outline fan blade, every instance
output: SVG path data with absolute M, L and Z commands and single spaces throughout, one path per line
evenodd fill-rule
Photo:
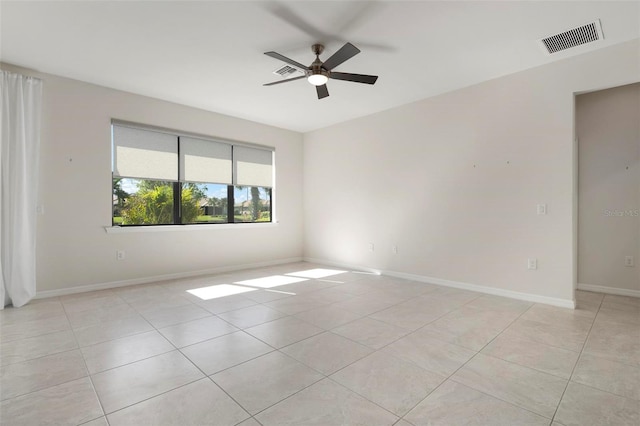
M 334 72 L 329 73 L 329 77 L 333 79 L 340 80 L 355 82 L 369 84 L 373 84 L 378 80 L 378 76 L 347 73 Z
M 269 83 L 263 84 L 263 86 L 270 86 L 288 82 L 297 80 L 307 77 L 303 75 L 298 77 L 282 80 Z
M 322 67 L 328 71 L 329 71 L 351 58 L 361 51 L 356 47 L 350 43 L 347 43 L 335 53 L 328 59 L 323 63 Z
M 316 87 L 318 98 L 318 99 L 322 99 L 329 96 L 328 87 L 327 89 L 326 83 L 325 85 L 317 86 Z
M 308 68 L 308 67 L 298 62 L 284 56 L 276 52 L 271 51 L 269 52 L 265 52 L 264 54 L 271 57 L 285 62 L 295 66 L 303 70 L 309 69 Z

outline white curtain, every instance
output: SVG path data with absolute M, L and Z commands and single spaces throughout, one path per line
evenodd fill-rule
M 27 303 L 36 295 L 36 215 L 42 88 L 42 80 L 0 70 L 0 236 L 0 309 L 9 304 L 19 307 Z

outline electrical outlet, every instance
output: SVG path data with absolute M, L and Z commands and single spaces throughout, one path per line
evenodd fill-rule
M 393 245 L 392 248 L 392 253 L 394 254 L 398 254 L 398 249 L 397 245 Z
M 125 251 L 121 250 L 117 250 L 116 253 L 116 258 L 118 261 L 122 261 L 125 260 Z
M 368 247 L 369 252 L 374 252 L 374 243 L 370 243 L 369 242 Z
M 626 256 L 625 259 L 624 265 L 627 267 L 634 267 L 634 257 L 632 256 Z
M 547 213 L 547 205 L 545 204 L 538 204 L 537 207 L 537 215 L 546 215 Z
M 39 215 L 44 215 L 44 205 L 40 204 L 41 205 L 37 205 L 36 209 L 36 213 Z
M 530 270 L 536 270 L 537 268 L 537 259 L 533 258 L 529 258 L 527 262 L 527 268 Z

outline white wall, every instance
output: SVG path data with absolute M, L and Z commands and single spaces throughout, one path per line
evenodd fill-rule
M 373 115 L 305 134 L 304 139 L 304 189 L 305 257 L 333 262 L 440 279 L 550 298 L 550 302 L 571 302 L 576 278 L 574 252 L 574 93 L 640 81 L 639 44 L 637 40 L 526 71 Z M 547 216 L 535 215 L 538 202 L 548 204 Z M 538 270 L 527 270 L 527 258 L 538 258 Z M 375 252 L 368 251 L 368 243 L 375 243 Z M 391 245 L 398 245 L 398 254 L 392 254 Z
M 302 136 L 298 133 L 64 78 L 32 72 L 4 64 L 3 69 L 38 77 L 44 79 L 40 191 L 40 201 L 45 213 L 39 217 L 37 239 L 37 290 L 39 294 L 55 294 L 64 289 L 77 289 L 84 286 L 175 274 L 179 274 L 300 258 L 302 254 Z M 224 227 L 206 226 L 195 231 L 177 231 L 107 234 L 104 227 L 111 225 L 111 157 L 110 122 L 112 118 L 234 140 L 274 146 L 276 150 L 276 187 L 275 194 L 277 225 L 237 225 Z M 116 250 L 125 250 L 125 261 L 116 261 Z
M 579 151 L 579 185 L 578 282 L 582 288 L 636 295 L 640 297 L 640 266 L 624 267 L 625 256 L 633 256 L 636 262 L 640 261 L 640 84 L 634 84 L 581 95 L 576 98 L 576 129 Z

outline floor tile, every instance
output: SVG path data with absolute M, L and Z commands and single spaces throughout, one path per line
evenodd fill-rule
M 605 425 L 626 426 L 637 426 L 640 422 L 640 405 L 638 401 L 626 398 L 576 383 L 570 382 L 559 406 L 555 420 L 566 426 L 601 426 Z
M 313 292 L 324 289 L 328 289 L 337 285 L 338 284 L 330 282 L 314 280 L 310 279 L 310 280 L 274 287 L 271 289 L 275 290 L 294 293 L 297 295 L 307 294 Z
M 109 426 L 150 425 L 218 425 L 223 426 L 234 425 L 250 417 L 245 411 L 207 377 L 198 381 L 194 382 L 108 415 Z
M 67 316 L 71 325 L 75 329 L 98 325 L 109 322 L 117 321 L 131 317 L 139 317 L 135 309 L 126 304 L 112 306 L 100 307 L 90 310 L 67 313 Z
M 606 294 L 602 302 L 601 308 L 606 308 L 638 313 L 640 310 L 640 298 L 636 297 L 622 296 L 612 295 Z
M 238 331 L 233 333 L 182 348 L 181 352 L 185 355 L 201 369 L 205 374 L 210 375 L 273 351 L 274 349 L 266 344 L 242 331 Z
M 5 401 L 0 404 L 0 409 L 2 424 L 15 426 L 24 425 L 42 425 L 81 424 L 103 416 L 103 412 L 89 378 L 85 377 Z
M 262 412 L 256 416 L 260 423 L 266 426 L 285 426 L 312 425 L 321 426 L 360 425 L 364 426 L 383 425 L 393 425 L 398 418 L 392 414 L 351 391 L 335 383 L 328 379 L 324 379 Z
M 71 351 L 55 354 L 19 363 L 11 364 L 0 368 L 0 400 L 11 398 L 57 385 L 87 376 L 87 372 L 80 350 L 71 350 Z
M 505 312 L 522 313 L 528 310 L 534 303 L 509 298 L 491 295 L 483 295 L 466 304 L 465 306 L 480 309 L 490 310 L 495 312 L 498 311 Z
M 213 314 L 218 314 L 234 310 L 243 308 L 257 304 L 258 303 L 241 295 L 233 295 L 229 296 L 212 299 L 204 301 L 196 302 L 197 304 Z
M 356 362 L 332 375 L 331 378 L 342 385 L 397 415 L 401 417 L 423 399 L 445 379 L 444 377 L 427 371 L 413 364 L 383 353 L 377 352 Z
M 326 330 L 329 330 L 348 323 L 357 319 L 361 318 L 361 315 L 336 307 L 332 304 L 300 313 L 294 316 Z
M 356 295 L 365 295 L 371 292 L 374 288 L 369 282 L 365 280 L 360 280 L 362 281 L 357 281 L 349 283 L 339 285 L 339 289 L 344 292 L 349 294 Z
M 477 351 L 481 349 L 507 327 L 519 314 L 518 313 L 499 311 L 497 312 L 464 306 L 449 313 L 426 326 L 425 329 L 432 333 L 442 340 Z
M 81 347 L 87 346 L 119 338 L 133 335 L 145 332 L 152 331 L 153 327 L 140 315 L 125 318 L 75 330 L 75 335 L 78 342 Z
M 576 290 L 575 295 L 576 301 L 580 302 L 581 301 L 591 303 L 595 303 L 600 304 L 604 298 L 604 294 L 580 290 Z
M 573 381 L 628 398 L 640 400 L 640 368 L 607 360 L 602 358 L 595 357 L 587 354 L 582 354 L 571 379 Z
M 551 419 L 554 413 L 566 386 L 567 380 L 489 356 L 478 354 L 451 377 L 455 381 L 477 390 L 524 408 Z
M 424 294 L 419 297 L 432 303 L 434 302 L 439 306 L 453 310 L 461 307 L 482 296 L 482 294 L 475 292 L 446 287 L 441 287 L 433 291 Z
M 206 317 L 203 318 L 163 328 L 159 330 L 162 335 L 178 348 L 197 343 L 237 331 L 237 328 L 231 325 L 219 318 L 215 317 Z
M 570 323 L 562 322 L 558 322 L 553 325 L 526 319 L 518 319 L 506 330 L 504 334 L 519 337 L 523 339 L 541 343 L 557 347 L 576 352 L 580 352 L 583 347 L 590 329 L 590 325 L 577 322 Z
M 189 299 L 181 295 L 177 295 L 168 293 L 167 294 L 155 295 L 151 297 L 140 298 L 128 301 L 129 305 L 138 311 L 142 311 L 152 309 L 166 309 L 189 305 L 193 303 Z
M 280 319 L 249 328 L 245 330 L 249 334 L 276 348 L 280 348 L 307 338 L 325 331 L 317 327 L 294 317 L 285 317 Z
M 578 359 L 579 353 L 551 346 L 545 345 L 541 343 L 517 338 L 510 335 L 501 335 L 486 346 L 482 351 L 483 354 L 488 355 L 508 361 L 543 372 L 567 379 L 569 379 Z
M 524 312 L 520 319 L 535 321 L 554 326 L 560 323 L 563 324 L 577 323 L 578 327 L 581 325 L 586 328 L 589 328 L 593 322 L 597 312 L 577 308 L 575 309 L 564 308 L 540 304 L 535 304 L 525 312 Z
M 112 369 L 96 374 L 92 378 L 96 391 L 104 409 L 107 414 L 197 380 L 203 377 L 202 373 L 178 351 L 174 351 Z
M 210 312 L 199 306 L 192 304 L 169 308 L 152 309 L 140 312 L 143 317 L 157 329 L 186 322 L 197 319 L 212 316 Z
M 345 337 L 374 349 L 379 349 L 404 336 L 410 332 L 409 330 L 369 318 L 363 318 L 340 327 L 333 329 L 332 332 Z
M 0 365 L 5 365 L 20 362 L 74 349 L 78 347 L 76 340 L 72 331 L 67 330 L 24 339 L 0 343 Z
M 371 353 L 371 349 L 365 346 L 361 345 L 341 336 L 328 332 L 326 332 L 301 341 L 281 349 L 281 351 L 308 366 L 326 375 L 331 374 L 338 370 Z
M 119 305 L 126 305 L 125 301 L 116 295 L 111 293 L 101 294 L 96 297 L 89 297 L 68 299 L 62 301 L 65 311 L 68 315 L 71 314 L 83 311 L 92 310 L 99 308 L 110 308 Z
M 285 292 L 274 290 L 264 289 L 266 290 L 261 290 L 244 293 L 244 298 L 248 299 L 257 303 L 264 303 L 293 296 Z
M 588 339 L 584 347 L 584 353 L 618 362 L 640 367 L 640 328 L 633 324 L 602 321 L 598 317 L 594 324 Z
M 404 300 L 401 298 L 386 298 L 379 293 L 375 294 L 368 293 L 367 295 L 356 296 L 346 301 L 336 303 L 332 305 L 337 308 L 346 310 L 362 316 L 369 315 L 388 308 Z
M 262 425 L 252 418 L 250 418 L 238 424 L 237 426 L 262 426 Z
M 265 303 L 266 306 L 288 315 L 292 315 L 324 306 L 328 304 L 327 302 L 322 302 L 305 298 L 302 294 Z
M 447 377 L 453 373 L 472 357 L 477 353 L 468 349 L 433 338 L 429 333 L 419 330 L 419 331 L 402 338 L 386 347 L 384 351 L 397 357 L 411 362 L 427 370 L 441 375 Z
M 165 338 L 156 331 L 152 331 L 135 335 L 113 340 L 90 346 L 84 347 L 81 350 L 90 374 L 92 374 L 140 360 L 171 351 L 175 349 Z
M 54 317 L 31 321 L 22 322 L 11 324 L 0 323 L 0 340 L 4 343 L 16 340 L 23 339 L 60 331 L 70 330 L 71 326 L 65 314 L 54 316 Z
M 32 301 L 28 304 L 19 308 L 8 307 L 0 311 L 0 324 L 4 326 L 48 319 L 65 315 L 65 312 L 62 303 L 56 299 L 49 299 L 37 300 L 38 299 Z
M 638 312 L 628 311 L 624 310 L 620 310 L 604 307 L 599 310 L 597 314 L 597 320 L 599 324 L 605 322 L 612 323 L 614 327 L 619 324 L 629 324 L 640 328 L 640 311 Z
M 566 309 L 386 276 L 351 271 L 334 274 L 325 266 L 301 262 L 33 300 L 22 308 L 0 310 L 0 408 L 5 424 L 85 424 L 89 426 L 109 426 L 98 397 L 103 398 L 111 424 L 213 424 L 259 426 L 258 419 L 265 424 L 353 424 L 402 426 L 476 424 L 484 425 L 593 424 L 640 424 L 640 299 L 581 291 L 575 291 L 577 309 Z M 305 281 L 206 300 L 191 294 L 187 290 L 280 275 L 291 280 L 298 273 Z
M 435 320 L 449 312 L 447 308 L 435 306 L 425 309 L 424 305 L 419 301 L 411 300 L 413 301 L 404 302 L 370 315 L 371 318 L 413 331 Z
M 289 357 L 278 352 L 273 352 L 216 374 L 210 377 L 227 392 L 236 401 L 251 414 L 255 414 L 312 384 L 321 379 L 323 376 Z
M 91 421 L 82 424 L 81 426 L 109 426 L 108 421 L 107 423 L 106 417 L 103 416 Z
M 285 314 L 263 305 L 256 305 L 219 314 L 219 317 L 239 328 L 246 328 L 254 326 L 278 319 L 286 316 Z
M 549 426 L 549 419 L 543 417 L 453 381 L 449 380 L 439 387 L 405 416 L 406 420 L 417 426 L 456 426 L 460 425 L 471 426 L 511 426 L 515 425 L 524 426 Z

